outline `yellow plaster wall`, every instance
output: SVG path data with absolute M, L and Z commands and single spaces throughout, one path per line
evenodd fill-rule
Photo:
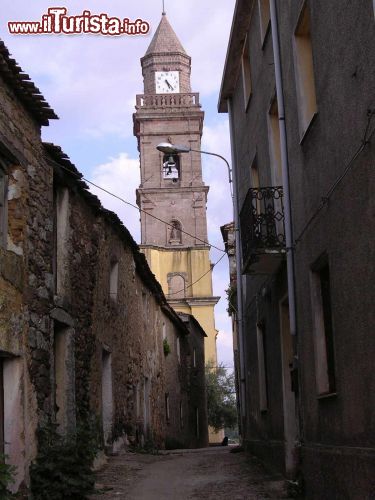
M 165 294 L 168 296 L 168 284 L 167 277 L 169 273 L 179 272 L 184 273 L 187 277 L 187 283 L 186 298 L 208 298 L 212 297 L 212 280 L 211 263 L 209 257 L 209 251 L 207 248 L 197 249 L 193 248 L 183 249 L 174 248 L 168 249 L 161 249 L 145 246 L 140 247 L 145 255 L 152 271 L 161 285 Z M 205 341 L 205 352 L 206 362 L 212 360 L 215 364 L 217 363 L 216 342 L 217 330 L 215 329 L 214 312 L 214 304 L 202 304 L 189 306 L 184 299 L 180 301 L 173 303 L 173 307 L 178 311 L 194 315 L 207 334 Z M 206 273 L 208 273 L 202 279 L 198 279 Z

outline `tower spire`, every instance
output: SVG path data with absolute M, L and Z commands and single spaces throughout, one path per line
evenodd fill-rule
M 173 52 L 182 54 L 187 55 L 182 45 L 169 22 L 164 11 L 162 17 L 157 30 L 156 31 L 146 52 L 145 56 L 153 54 L 169 54 Z
M 162 14 L 163 16 L 166 15 L 165 8 L 165 2 L 166 1 L 162 0 L 162 8 L 163 6 L 162 10 Z

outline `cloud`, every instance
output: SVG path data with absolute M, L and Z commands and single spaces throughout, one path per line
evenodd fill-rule
M 139 161 L 128 157 L 127 153 L 121 153 L 116 157 L 110 159 L 107 163 L 99 165 L 94 169 L 90 180 L 99 186 L 132 204 L 131 206 L 93 186 L 90 187 L 91 191 L 99 197 L 104 207 L 115 212 L 123 222 L 130 232 L 136 241 L 140 242 L 140 231 L 139 212 L 136 206 L 136 198 L 135 191 L 139 184 Z
M 76 135 L 97 138 L 112 134 L 121 137 L 132 136 L 132 118 L 136 94 L 143 92 L 143 81 L 140 62 L 151 40 L 153 33 L 146 36 L 112 38 L 89 35 L 69 36 L 65 35 L 55 36 L 50 35 L 22 37 L 7 34 L 7 20 L 39 20 L 50 6 L 50 2 L 46 0 L 25 4 L 24 0 L 15 0 L 1 5 L 0 26 L 1 36 L 22 66 L 32 77 L 61 119 L 60 123 L 53 123 L 52 128 L 60 137 Z M 220 83 L 234 0 L 221 0 L 216 3 L 215 9 L 196 0 L 191 0 L 187 10 L 185 0 L 175 0 L 168 13 L 168 17 L 182 43 L 192 59 L 192 72 L 193 88 L 205 95 L 218 91 Z M 65 0 L 64 4 L 68 10 L 68 14 L 77 15 L 89 7 L 92 13 L 104 12 L 118 17 L 141 18 L 149 21 L 154 32 L 160 20 L 160 9 L 151 9 L 149 1 L 140 0 L 135 4 L 126 4 L 125 10 L 123 0 L 114 0 L 109 4 L 99 0 L 91 0 L 89 6 L 82 0 Z M 205 37 L 205 50 L 202 50 L 202 33 Z

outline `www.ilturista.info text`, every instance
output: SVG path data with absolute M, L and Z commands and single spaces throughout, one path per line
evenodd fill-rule
M 10 34 L 18 35 L 67 34 L 65 35 L 84 34 L 93 34 L 110 36 L 133 35 L 145 35 L 149 33 L 150 29 L 150 23 L 141 19 L 136 19 L 133 23 L 128 18 L 120 19 L 116 17 L 111 17 L 104 13 L 98 14 L 93 14 L 88 10 L 84 10 L 81 15 L 75 16 L 68 16 L 66 7 L 50 7 L 47 14 L 43 14 L 40 21 L 8 21 L 8 28 Z

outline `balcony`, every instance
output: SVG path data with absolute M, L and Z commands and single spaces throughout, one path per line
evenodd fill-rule
M 241 271 L 245 274 L 271 274 L 277 269 L 285 253 L 285 229 L 284 220 L 283 189 L 281 185 L 274 187 L 269 187 L 253 188 L 249 189 L 240 213 L 240 223 L 242 246 L 243 266 Z
M 186 107 L 190 108 L 193 107 L 200 108 L 199 97 L 199 93 L 172 93 L 170 94 L 153 94 L 149 95 L 145 94 L 139 95 L 136 96 L 136 109 L 146 109 L 148 110 L 164 108 L 182 108 Z

